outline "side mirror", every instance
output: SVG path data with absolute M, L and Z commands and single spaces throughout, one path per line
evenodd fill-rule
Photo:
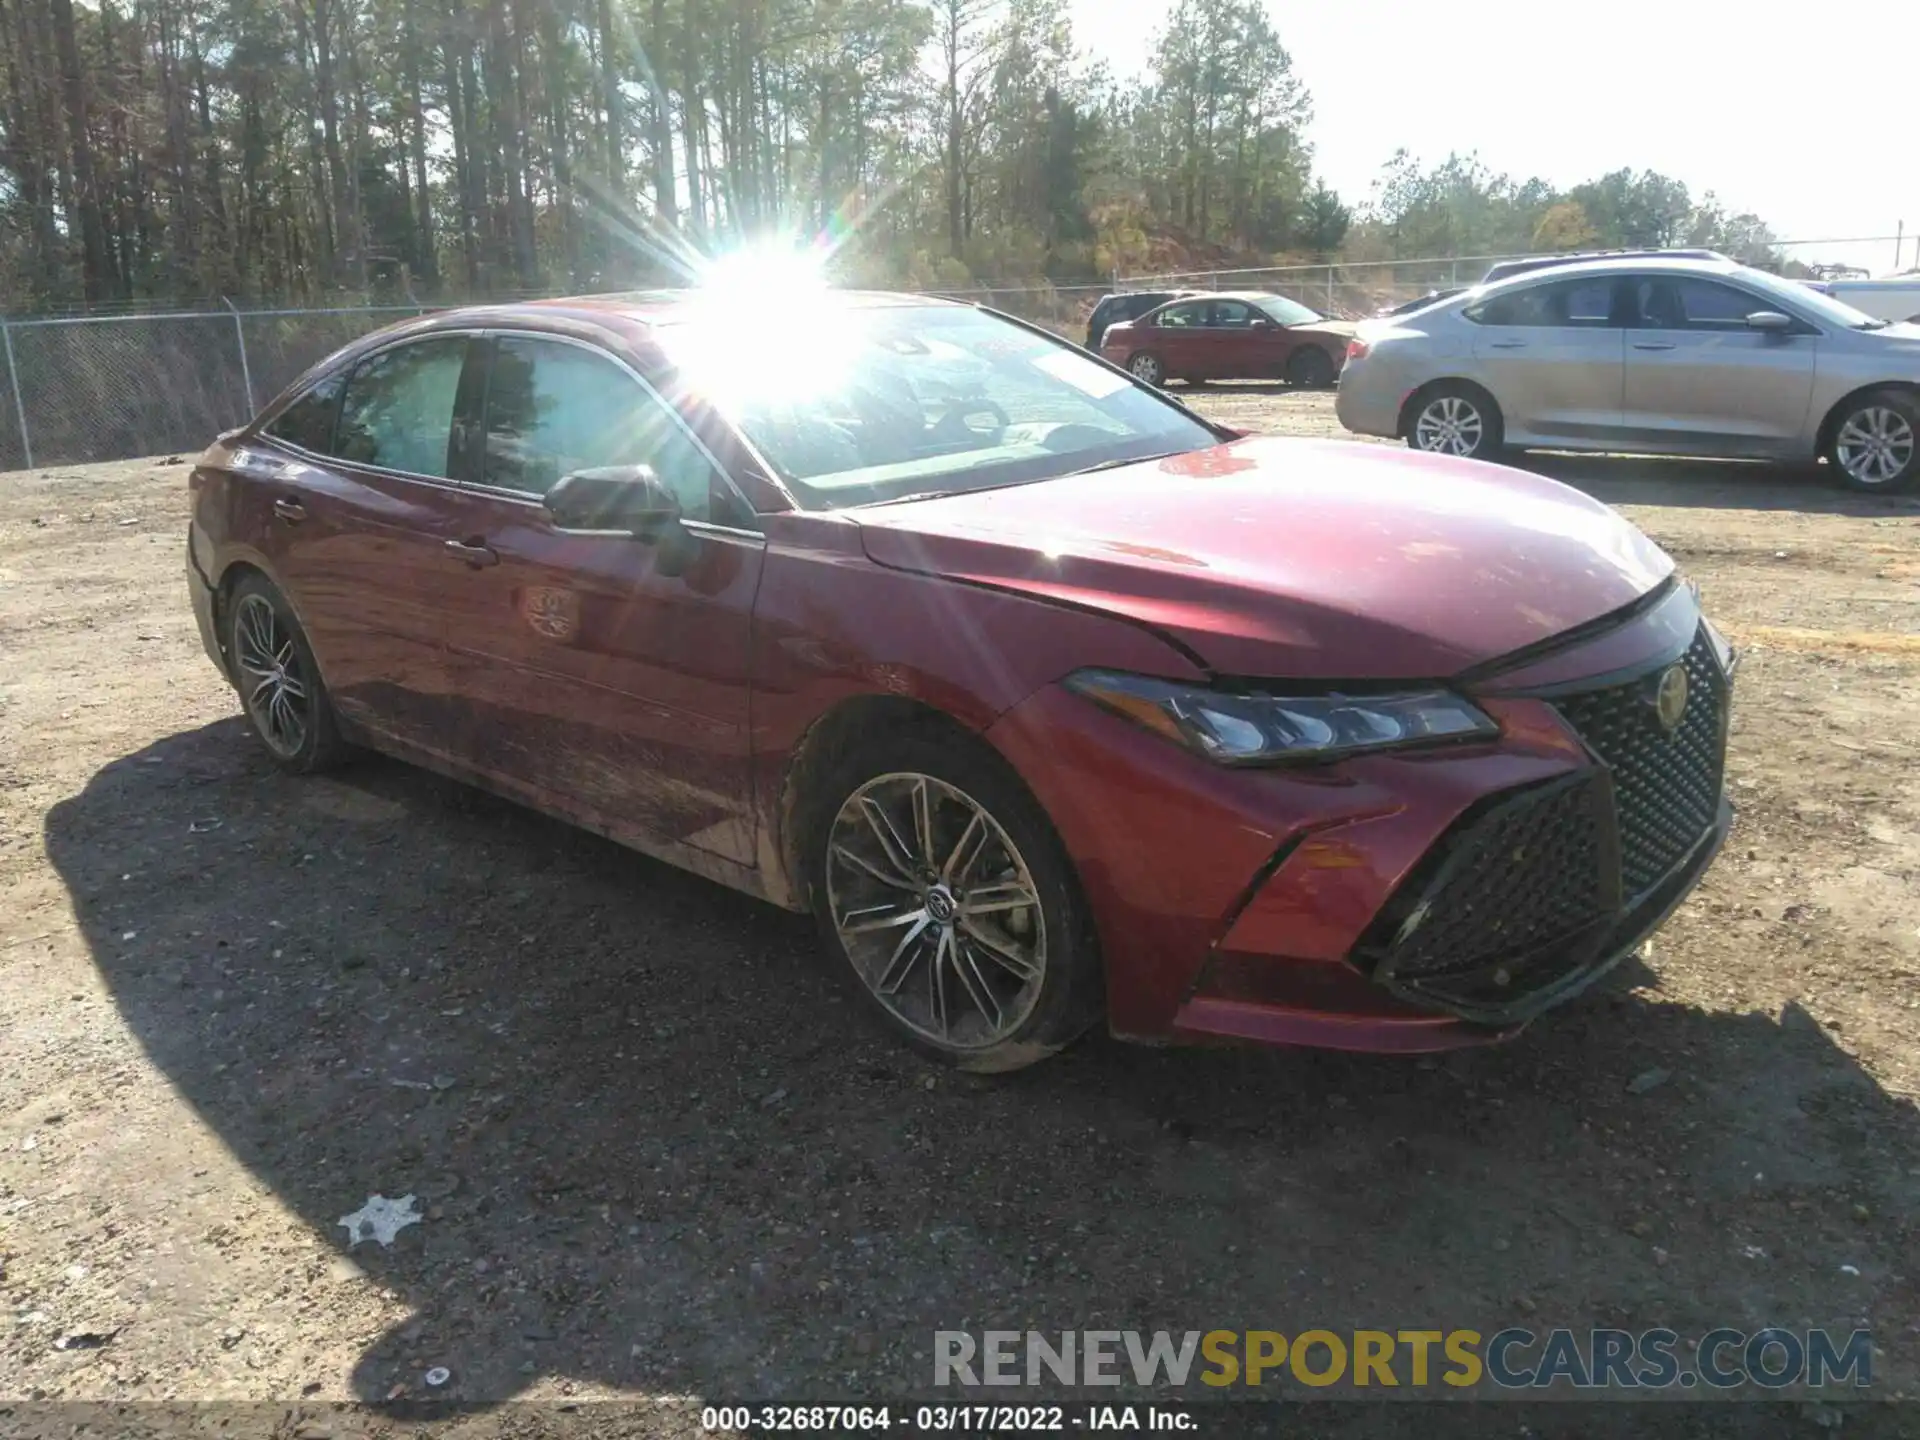
M 1269 319 L 1262 317 L 1253 317 L 1250 322 L 1251 329 L 1267 329 L 1272 328 L 1273 322 Z
M 1780 312 L 1762 310 L 1748 314 L 1745 318 L 1745 324 L 1749 329 L 1771 333 L 1783 333 L 1791 330 L 1795 323 L 1791 317 Z
M 680 510 L 676 497 L 662 484 L 650 465 L 625 465 L 586 469 L 565 474 L 546 494 L 543 503 L 555 527 L 559 530 L 623 534 L 649 542 L 678 525 Z

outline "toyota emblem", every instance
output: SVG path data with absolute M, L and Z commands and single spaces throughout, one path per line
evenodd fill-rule
M 1684 665 L 1676 663 L 1667 669 L 1659 679 L 1654 697 L 1655 715 L 1662 730 L 1669 733 L 1677 729 L 1685 716 L 1689 697 L 1689 679 Z

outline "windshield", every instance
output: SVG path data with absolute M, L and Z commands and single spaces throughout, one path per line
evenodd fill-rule
M 1766 291 L 1821 320 L 1836 326 L 1859 329 L 1883 328 L 1887 322 L 1875 318 L 1819 290 L 1754 269 L 1743 269 L 1740 273 L 1741 280 L 1757 289 Z
M 934 306 L 859 308 L 827 301 L 807 324 L 788 319 L 743 337 L 736 328 L 699 320 L 660 327 L 659 339 L 688 381 L 736 425 L 808 509 L 840 508 L 1059 477 L 1089 468 L 1197 450 L 1220 443 L 1218 435 L 1165 399 L 1073 348 L 972 308 Z
M 1325 318 L 1308 307 L 1281 296 L 1262 296 L 1254 301 L 1267 315 L 1283 326 L 1294 326 L 1314 323 Z

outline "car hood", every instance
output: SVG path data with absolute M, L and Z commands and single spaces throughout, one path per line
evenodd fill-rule
M 1316 334 L 1345 340 L 1354 336 L 1357 329 L 1357 322 L 1333 319 L 1324 319 L 1287 328 L 1291 334 Z
M 1608 507 L 1556 482 L 1504 467 L 1341 441 L 1250 439 L 1163 460 L 1008 488 L 856 510 L 866 552 L 876 564 L 952 578 L 1106 613 L 1157 630 L 1222 675 L 1323 680 L 1438 679 L 1507 654 L 1625 607 L 1667 577 L 1673 564 L 1650 540 Z

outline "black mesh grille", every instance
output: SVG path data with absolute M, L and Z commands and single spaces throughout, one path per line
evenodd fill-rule
M 1652 887 L 1689 853 L 1715 820 L 1722 789 L 1726 685 L 1702 631 L 1683 659 L 1689 683 L 1687 708 L 1678 727 L 1669 734 L 1658 724 L 1654 700 L 1662 671 L 1615 687 L 1558 699 L 1557 708 L 1612 774 L 1619 827 L 1623 892 L 1630 904 Z
M 1481 967 L 1581 931 L 1610 912 L 1618 899 L 1610 887 L 1604 854 L 1602 781 L 1588 773 L 1513 796 L 1460 826 L 1433 876 L 1406 887 L 1412 894 L 1411 908 L 1390 917 L 1386 941 L 1395 978 L 1409 982 Z

